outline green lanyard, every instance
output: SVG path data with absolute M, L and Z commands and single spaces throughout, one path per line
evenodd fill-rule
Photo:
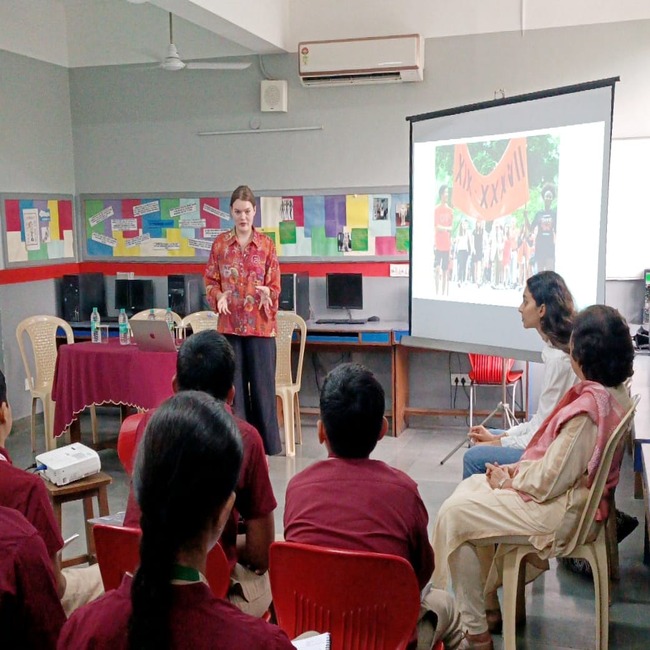
M 201 582 L 201 575 L 199 571 L 193 568 L 184 566 L 183 565 L 175 564 L 173 567 L 172 576 L 172 580 L 176 580 L 188 582 Z

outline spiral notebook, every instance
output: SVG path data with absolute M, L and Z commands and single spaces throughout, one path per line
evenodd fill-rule
M 300 650 L 330 650 L 331 637 L 330 633 L 323 633 L 316 636 L 300 639 L 292 640 L 292 645 Z

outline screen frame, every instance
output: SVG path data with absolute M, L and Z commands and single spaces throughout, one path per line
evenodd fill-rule
M 525 358 L 538 355 L 543 343 L 534 333 L 523 332 L 516 342 L 512 341 L 495 342 L 494 336 L 477 336 L 476 332 L 481 329 L 475 326 L 485 321 L 477 317 L 476 308 L 468 303 L 445 303 L 445 314 L 455 323 L 466 324 L 459 328 L 465 331 L 439 337 L 426 335 L 421 327 L 422 307 L 418 305 L 414 313 L 414 280 L 413 251 L 411 251 L 409 281 L 409 326 L 413 339 L 423 343 L 433 343 L 436 349 L 458 350 L 468 348 L 472 351 L 498 355 L 507 349 L 510 356 Z M 415 176 L 414 167 L 414 144 L 422 141 L 422 126 L 416 137 L 414 126 L 419 122 L 441 118 L 443 126 L 441 140 L 454 139 L 447 130 L 450 120 L 456 116 L 482 110 L 546 99 L 593 90 L 611 89 L 611 102 L 608 118 L 605 122 L 604 159 L 603 183 L 600 195 L 601 205 L 607 206 L 610 156 L 615 87 L 619 77 L 605 79 L 524 94 L 508 98 L 503 98 L 406 117 L 410 127 L 409 168 L 409 204 L 415 206 L 414 187 Z M 606 219 L 601 219 L 600 228 L 598 282 L 596 302 L 605 302 L 605 267 Z M 504 322 L 512 320 L 512 307 L 497 307 L 497 313 Z M 438 306 L 444 302 L 432 301 L 429 316 L 441 317 Z M 414 224 L 417 220 L 414 215 L 410 222 L 410 241 L 414 242 Z M 469 138 L 480 134 L 469 132 Z M 493 135 L 490 130 L 484 135 Z M 496 129 L 493 134 L 500 135 Z

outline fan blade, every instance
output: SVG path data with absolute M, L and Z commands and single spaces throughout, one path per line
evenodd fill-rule
M 249 62 L 187 62 L 186 65 L 187 69 L 202 70 L 243 70 L 248 68 L 252 64 Z

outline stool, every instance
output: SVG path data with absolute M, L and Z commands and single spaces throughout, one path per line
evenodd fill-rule
M 105 516 L 109 514 L 109 509 L 107 493 L 107 487 L 112 481 L 112 477 L 102 471 L 91 476 L 63 486 L 58 486 L 46 480 L 45 482 L 52 504 L 55 516 L 61 530 L 62 516 L 62 504 L 70 501 L 83 500 L 83 505 L 86 533 L 87 553 L 62 561 L 62 568 L 87 562 L 93 564 L 96 560 L 92 525 L 87 520 L 94 518 L 93 497 L 97 498 L 99 510 L 99 516 Z

